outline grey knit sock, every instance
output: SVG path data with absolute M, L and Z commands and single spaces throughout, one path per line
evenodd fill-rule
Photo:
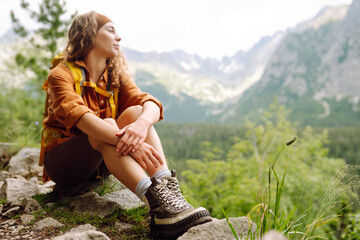
M 167 169 L 162 169 L 160 170 L 153 175 L 154 178 L 157 179 L 161 179 L 165 176 L 167 175 L 171 176 L 171 174 L 169 170 Z
M 151 181 L 149 177 L 146 177 L 141 180 L 140 181 L 137 185 L 135 191 L 135 193 L 139 198 L 141 201 L 143 197 L 151 184 Z

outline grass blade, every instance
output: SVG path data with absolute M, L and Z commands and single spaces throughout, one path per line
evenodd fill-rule
M 223 213 L 230 228 L 236 240 L 240 240 L 239 239 L 235 230 L 228 217 L 226 213 L 223 208 L 221 208 Z

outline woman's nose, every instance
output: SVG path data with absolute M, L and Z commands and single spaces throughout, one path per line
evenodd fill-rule
M 117 41 L 121 41 L 121 37 L 118 35 L 117 34 L 115 40 Z

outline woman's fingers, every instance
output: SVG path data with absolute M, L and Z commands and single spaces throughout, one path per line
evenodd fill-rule
M 124 147 L 130 136 L 128 135 L 130 134 L 125 133 L 120 139 L 118 144 L 116 148 L 117 152 L 120 154 L 122 154 L 123 153 L 125 149 Z
M 138 144 L 139 143 L 139 139 L 135 137 L 134 137 L 132 141 L 125 151 L 124 150 L 124 155 L 126 155 L 130 153 L 130 151 L 133 151 Z
M 138 150 L 144 142 L 145 141 L 140 139 L 131 151 L 134 152 Z
M 160 155 L 154 148 L 149 149 L 151 150 L 148 155 L 149 159 L 151 162 L 155 167 L 155 168 L 159 167 L 159 163 L 161 165 L 163 165 L 163 161 Z
M 139 160 L 138 162 L 143 169 L 145 170 L 149 169 L 148 168 L 147 164 L 146 164 L 144 159 Z
M 135 141 L 136 143 L 136 137 L 134 136 L 129 136 L 124 143 L 120 149 L 119 152 L 120 153 L 124 155 L 127 155 L 128 154 L 127 150 L 129 150 L 129 152 L 132 148 L 133 150 L 134 144 Z
M 157 166 L 153 164 L 151 158 L 151 156 L 146 156 L 146 158 L 144 160 L 145 164 L 146 164 L 148 169 L 150 169 L 154 167 L 155 166 Z
M 124 129 L 123 127 L 120 131 L 116 133 L 116 136 L 120 136 L 124 134 L 127 128 L 126 126 Z
M 116 132 L 116 136 L 120 137 L 119 143 L 116 148 L 118 153 L 124 155 L 128 155 L 131 151 L 134 152 L 139 149 L 139 148 L 144 141 L 145 137 L 128 127 L 125 128 L 121 129 L 117 134 Z
M 163 165 L 164 161 L 160 154 L 154 149 L 151 145 L 144 143 L 140 149 L 134 152 L 129 153 L 139 164 L 144 170 L 146 170 L 159 167 L 159 165 Z

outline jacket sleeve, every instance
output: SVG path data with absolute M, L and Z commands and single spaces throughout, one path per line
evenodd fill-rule
M 150 94 L 141 91 L 139 88 L 132 79 L 129 79 L 126 83 L 121 85 L 119 88 L 119 105 L 118 103 L 119 109 L 119 113 L 123 112 L 125 109 L 131 106 L 137 105 L 141 105 L 141 106 L 147 101 L 152 101 L 156 104 L 157 104 L 160 109 L 160 116 L 159 121 L 163 119 L 163 107 L 160 101 L 154 97 Z
M 64 64 L 60 64 L 50 72 L 48 77 L 49 91 L 48 89 L 49 99 L 49 108 L 53 113 L 57 121 L 64 125 L 67 130 L 70 130 L 83 115 L 88 112 L 94 112 L 86 106 L 81 96 L 76 93 L 74 89 L 74 80 L 71 71 Z

